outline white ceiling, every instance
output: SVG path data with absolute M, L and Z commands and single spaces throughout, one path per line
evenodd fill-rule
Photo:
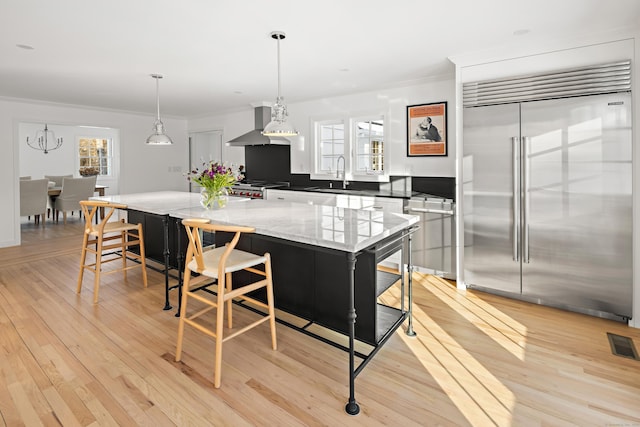
M 281 68 L 282 90 L 286 103 L 364 91 L 406 83 L 414 83 L 452 72 L 454 65 L 446 58 L 489 49 L 516 49 L 620 29 L 637 29 L 640 22 L 640 1 L 636 0 L 326 0 L 313 2 L 300 0 L 0 0 L 0 96 L 155 114 L 155 82 L 149 75 L 156 72 L 165 75 L 160 82 L 161 116 L 188 117 L 247 108 L 249 104 L 275 101 L 277 90 L 277 43 L 268 35 L 274 30 L 283 30 L 288 37 L 281 43 Z M 15 45 L 29 45 L 33 50 L 20 48 Z

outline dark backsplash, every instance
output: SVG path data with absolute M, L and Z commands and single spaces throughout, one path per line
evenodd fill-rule
M 286 145 L 255 145 L 255 146 L 245 146 L 245 158 L 246 180 L 264 181 L 272 183 L 290 181 L 290 146 Z
M 255 145 L 257 146 L 245 146 L 246 180 L 265 181 L 270 183 L 283 182 L 289 182 L 291 187 L 306 187 L 310 186 L 329 187 L 329 182 L 325 180 L 311 180 L 309 174 L 290 174 L 290 145 Z M 411 177 L 411 191 L 430 194 L 455 200 L 455 177 Z M 349 182 L 349 189 L 376 190 L 380 189 L 380 184 L 376 182 Z M 334 188 L 339 188 L 341 181 L 337 180 L 333 183 Z M 391 177 L 392 182 L 395 178 L 404 180 L 408 177 Z

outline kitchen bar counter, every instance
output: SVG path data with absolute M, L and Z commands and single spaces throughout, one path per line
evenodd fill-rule
M 176 192 L 157 192 L 102 197 L 96 198 L 126 204 L 130 222 L 143 222 L 147 252 L 154 252 L 150 246 L 164 243 L 164 253 L 185 251 L 180 242 L 181 218 L 208 218 L 213 222 L 254 227 L 256 233 L 244 234 L 237 248 L 259 253 L 270 252 L 272 259 L 276 307 L 318 325 L 349 336 L 349 345 L 332 344 L 349 352 L 349 385 L 350 395 L 345 410 L 353 416 L 360 411 L 355 399 L 355 378 L 402 323 L 408 319 L 406 334 L 414 335 L 411 316 L 411 258 L 405 256 L 406 247 L 410 250 L 413 228 L 418 220 L 418 216 L 317 205 L 229 197 L 229 202 L 224 209 L 206 210 L 199 207 L 199 194 Z M 401 252 L 401 267 L 407 266 L 407 287 L 404 271 L 393 274 L 378 270 L 379 263 L 396 252 Z M 378 303 L 378 297 L 399 280 L 401 288 L 400 308 Z M 367 354 L 355 353 L 355 339 L 371 345 L 373 349 Z M 224 244 L 229 237 L 222 233 L 215 233 L 216 245 Z M 305 333 L 327 341 L 304 328 L 297 328 Z M 177 235 L 173 240 L 168 237 L 172 227 Z M 363 360 L 355 367 L 355 356 Z M 164 239 L 157 238 L 164 230 Z M 408 310 L 404 305 L 408 296 Z M 178 254 L 178 268 L 181 258 Z
M 223 209 L 215 210 L 207 210 L 197 207 L 175 210 L 171 215 L 181 218 L 208 218 L 213 222 L 254 227 L 257 234 L 348 252 L 357 252 L 366 248 L 385 238 L 411 226 L 417 221 L 417 217 L 411 215 L 393 214 L 380 211 L 362 210 L 278 201 L 252 200 L 247 203 L 231 203 Z
M 209 218 L 213 222 L 254 227 L 257 234 L 333 249 L 351 252 L 357 252 L 397 232 L 410 227 L 418 221 L 418 217 L 413 215 L 393 214 L 378 211 L 360 210 L 327 206 L 230 197 L 228 205 L 223 209 L 206 210 L 200 206 L 198 193 L 166 191 L 162 192 L 143 193 L 98 197 L 94 199 L 106 200 L 127 205 L 129 209 L 161 215 L 169 215 L 176 218 Z

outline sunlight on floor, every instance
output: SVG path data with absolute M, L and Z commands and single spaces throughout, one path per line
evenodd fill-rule
M 527 328 L 521 324 L 469 292 L 462 293 L 456 292 L 454 296 L 451 295 L 451 285 L 438 277 L 429 275 L 414 278 L 413 286 L 422 286 L 429 291 L 492 339 L 498 344 L 520 360 L 524 360 L 525 352 Z
M 409 337 L 403 331 L 398 334 L 461 412 L 473 426 L 510 426 L 512 422 L 512 413 L 516 403 L 514 394 L 455 340 L 423 310 L 414 303 L 413 324 L 417 337 Z M 436 277 L 428 276 L 424 278 L 415 277 L 413 285 L 422 287 L 431 292 L 510 353 L 519 359 L 523 359 L 526 328 L 471 295 L 451 295 L 451 285 Z M 390 288 L 387 294 L 385 303 L 389 304 L 399 300 L 400 292 L 398 288 Z

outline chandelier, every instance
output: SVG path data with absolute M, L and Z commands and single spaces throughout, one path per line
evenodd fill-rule
M 63 142 L 63 138 L 55 138 L 55 135 L 53 131 L 49 130 L 47 124 L 45 124 L 44 130 L 38 130 L 34 141 L 30 141 L 28 136 L 27 139 L 27 145 L 32 148 L 40 150 L 44 152 L 44 154 L 48 154 L 48 152 L 60 148 Z

